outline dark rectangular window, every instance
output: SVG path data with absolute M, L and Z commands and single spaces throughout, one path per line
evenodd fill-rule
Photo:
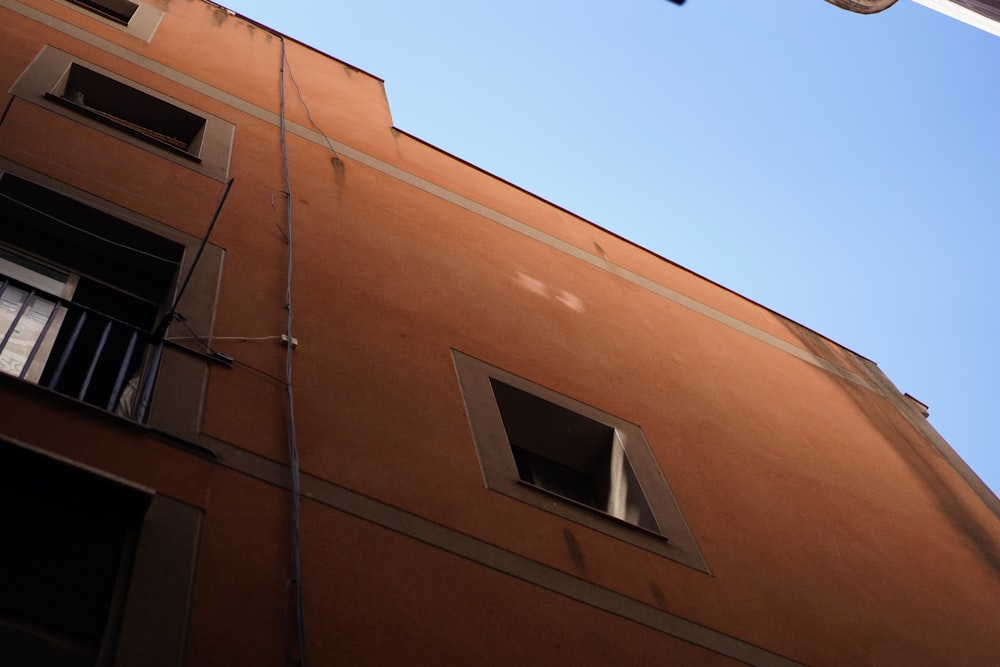
M 45 94 L 47 98 L 98 121 L 197 161 L 206 119 L 170 103 L 73 62 L 54 90 Z
M 69 0 L 73 3 L 84 7 L 114 21 L 127 25 L 130 21 L 138 8 L 138 4 L 125 0 Z
M 73 667 L 109 664 L 113 653 L 137 540 L 151 497 L 143 492 L 24 449 L 0 442 L 0 527 L 5 545 L 0 550 L 0 651 L 4 664 Z
M 453 357 L 486 487 L 509 497 L 708 573 L 708 568 L 640 426 L 453 349 Z
M 9 90 L 13 96 L 75 122 L 82 138 L 94 132 L 102 133 L 145 152 L 222 182 L 228 181 L 235 128 L 234 124 L 189 104 L 187 99 L 175 99 L 161 91 L 128 78 L 50 46 L 44 46 Z M 141 3 L 129 26 L 119 29 L 147 41 L 164 13 L 148 4 Z M 130 149 L 116 150 L 93 156 L 112 162 L 144 159 Z M 39 137 L 40 141 L 53 151 L 65 150 L 62 139 Z M 160 79 L 153 70 L 138 75 L 140 80 L 148 83 Z M 161 167 L 147 163 L 145 169 L 160 172 Z M 83 8 L 72 5 L 75 12 L 88 12 Z

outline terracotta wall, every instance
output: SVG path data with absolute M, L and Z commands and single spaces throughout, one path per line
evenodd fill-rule
M 293 218 L 294 383 L 298 448 L 306 486 L 303 513 L 306 619 L 313 664 L 793 664 L 990 665 L 1000 659 L 1000 520 L 939 452 L 919 419 L 871 363 L 791 321 L 393 128 L 381 80 L 286 38 L 286 55 L 314 121 L 334 144 L 330 151 L 289 86 L 287 135 Z M 159 434 L 1 376 L 5 421 L 1 434 L 154 489 L 205 511 L 186 657 L 189 665 L 280 663 L 290 558 L 285 349 L 278 341 L 240 341 L 284 333 L 286 264 L 284 179 L 280 147 L 278 81 L 282 37 L 202 0 L 151 0 L 164 16 L 149 44 L 57 0 L 0 1 L 0 82 L 9 89 L 45 44 L 56 47 L 235 124 L 229 194 L 210 240 L 226 251 L 214 325 L 215 349 L 233 356 L 234 368 L 210 365 L 201 425 L 194 433 Z M 641 426 L 712 573 L 684 566 L 485 488 L 452 358 L 453 349 Z M 0 126 L 0 158 L 194 235 L 205 232 L 224 183 L 13 97 Z

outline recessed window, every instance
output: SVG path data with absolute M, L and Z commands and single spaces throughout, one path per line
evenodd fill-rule
M 0 551 L 0 653 L 3 665 L 43 665 L 50 667 L 183 664 L 202 511 L 164 496 L 49 456 L 28 446 L 0 441 L 0 527 L 3 531 L 3 547 Z
M 47 98 L 101 122 L 197 161 L 206 119 L 144 92 L 73 62 L 52 92 L 46 93 Z
M 151 3 L 147 0 L 54 0 L 93 20 L 148 43 L 151 42 L 164 16 L 164 10 L 155 6 L 163 3 Z
M 161 328 L 182 279 L 188 286 L 176 308 L 178 319 L 165 331 L 168 340 L 176 329 L 191 335 L 211 337 L 224 256 L 224 249 L 2 159 L 0 178 L 0 302 L 0 375 L 10 375 L 181 437 L 193 436 L 201 419 L 210 360 L 163 340 Z
M 37 106 L 40 113 L 43 109 L 80 123 L 81 142 L 92 130 L 112 136 L 141 150 L 222 182 L 228 179 L 235 126 L 228 121 L 165 95 L 154 89 L 50 46 L 45 46 L 11 88 L 10 93 L 19 99 Z M 110 160 L 124 159 L 130 164 L 141 157 L 124 148 L 121 156 L 108 154 Z M 44 136 L 35 137 L 39 150 L 49 150 Z M 158 78 L 150 72 L 140 80 L 147 82 Z M 141 4 L 133 24 L 147 5 Z M 145 169 L 161 169 L 151 165 Z M 61 148 L 53 145 L 51 151 Z
M 709 570 L 640 426 L 462 353 L 452 351 L 486 487 L 527 504 L 706 572 Z
M 165 308 L 169 306 L 185 247 L 28 181 L 4 173 L 0 179 L 0 370 L 113 412 L 142 419 L 137 407 L 155 379 L 150 369 L 150 347 L 156 343 L 155 330 Z
M 87 665 L 110 664 L 142 521 L 152 498 L 149 494 L 21 448 L 0 442 L 0 523 L 3 527 L 4 547 L 0 554 L 0 649 L 6 665 Z
M 105 17 L 125 25 L 129 23 L 139 6 L 138 4 L 124 0 L 69 0 L 74 3 L 91 10 Z
M 593 508 L 611 517 L 659 533 L 659 528 L 644 496 L 619 434 L 615 428 L 492 378 L 490 382 L 521 481 L 571 501 Z

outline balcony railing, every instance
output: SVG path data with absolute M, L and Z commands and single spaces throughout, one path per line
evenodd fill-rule
M 0 371 L 96 406 L 104 410 L 140 421 L 145 419 L 162 348 L 162 340 L 156 340 L 153 333 L 114 318 L 93 309 L 45 292 L 0 273 Z

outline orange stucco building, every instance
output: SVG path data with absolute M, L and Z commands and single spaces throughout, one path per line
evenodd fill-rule
M 915 665 L 994 665 L 1000 662 L 1000 503 L 926 422 L 923 405 L 899 392 L 874 363 L 800 325 L 394 128 L 381 80 L 204 0 L 0 0 L 0 76 L 8 94 L 0 121 L 0 467 L 4 545 L 0 571 L 0 663 L 7 665 Z

